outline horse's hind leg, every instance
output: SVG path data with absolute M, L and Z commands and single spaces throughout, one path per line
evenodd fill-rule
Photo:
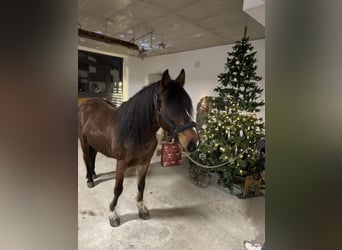
M 147 219 L 150 218 L 148 209 L 147 208 L 144 204 L 143 201 L 143 197 L 145 186 L 145 179 L 149 164 L 141 166 L 139 166 L 137 168 L 138 187 L 137 204 L 137 205 L 139 213 L 139 217 L 143 219 Z
M 95 172 L 94 173 L 94 168 L 96 153 L 97 153 L 85 140 L 81 140 L 81 145 L 83 153 L 83 158 L 86 166 L 87 172 L 86 176 L 87 180 L 87 186 L 90 188 L 94 187 L 93 175 Z
M 113 211 L 112 216 L 109 217 L 110 226 L 115 227 L 120 225 L 120 219 L 118 215 L 115 210 L 116 204 L 117 206 L 118 199 L 120 196 L 123 190 L 123 186 L 124 174 L 127 167 L 126 163 L 122 161 L 117 161 L 116 174 L 116 178 L 114 190 L 114 197 L 111 203 L 110 204 L 110 211 Z
M 97 151 L 91 147 L 90 148 L 90 170 L 92 179 L 96 179 L 97 177 L 96 173 L 95 172 L 95 161 L 97 153 Z

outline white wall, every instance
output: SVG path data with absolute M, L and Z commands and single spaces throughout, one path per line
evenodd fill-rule
M 148 83 L 148 74 L 153 73 L 161 73 L 168 68 L 171 78 L 176 78 L 183 67 L 187 75 L 186 76 L 185 88 L 192 99 L 194 108 L 196 109 L 197 104 L 202 97 L 210 95 L 217 95 L 212 91 L 219 83 L 217 80 L 217 75 L 223 72 L 227 57 L 227 53 L 232 51 L 232 45 L 226 45 L 222 46 L 179 53 L 146 58 L 143 60 L 135 58 L 134 59 L 128 58 L 128 65 L 131 79 L 129 82 L 129 96 L 131 96 Z M 262 88 L 265 89 L 265 78 L 265 39 L 257 40 L 251 42 L 257 52 L 257 74 L 263 78 L 259 83 Z M 259 115 L 261 117 L 265 120 L 264 110 L 264 106 Z M 265 99 L 265 90 L 262 96 L 263 101 Z
M 139 91 L 144 85 L 144 77 L 147 73 L 143 71 L 142 66 L 142 60 L 139 58 L 130 56 L 125 58 L 124 59 L 124 79 L 127 79 L 128 85 L 128 90 L 127 97 L 129 98 L 131 97 Z

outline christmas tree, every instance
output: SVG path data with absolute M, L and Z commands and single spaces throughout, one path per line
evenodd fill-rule
M 233 46 L 233 52 L 229 52 L 225 68 L 225 72 L 218 75 L 219 86 L 213 90 L 218 93 L 218 97 L 211 97 L 212 108 L 199 131 L 201 138 L 201 144 L 198 150 L 192 153 L 192 157 L 202 164 L 209 166 L 215 166 L 228 163 L 220 167 L 207 169 L 204 171 L 217 172 L 219 175 L 219 184 L 231 189 L 234 182 L 237 176 L 244 177 L 244 176 L 254 174 L 260 154 L 256 144 L 259 140 L 264 139 L 264 124 L 261 118 L 257 118 L 256 112 L 259 112 L 259 107 L 264 105 L 264 101 L 260 100 L 260 96 L 263 90 L 256 83 L 262 79 L 256 73 L 256 52 L 253 52 L 253 47 L 249 41 L 249 37 L 246 36 L 247 30 L 245 27 L 244 37 Z M 191 163 L 190 170 L 197 171 L 198 165 Z
M 226 64 L 225 65 L 225 72 L 218 75 L 218 80 L 222 84 L 214 89 L 224 100 L 228 96 L 234 100 L 239 105 L 241 109 L 247 112 L 256 112 L 260 111 L 258 107 L 263 106 L 264 102 L 260 100 L 260 96 L 263 91 L 257 84 L 262 78 L 256 75 L 256 52 L 252 50 L 254 49 L 247 36 L 247 27 L 245 27 L 244 37 L 239 41 L 237 41 L 233 47 L 233 52 L 229 52 Z

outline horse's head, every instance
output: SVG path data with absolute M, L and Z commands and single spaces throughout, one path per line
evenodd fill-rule
M 168 70 L 164 72 L 157 92 L 155 93 L 154 100 L 157 112 L 157 120 L 162 128 L 170 132 L 183 148 L 190 152 L 192 152 L 196 150 L 199 144 L 199 136 L 196 130 L 196 125 L 192 119 L 193 108 L 191 99 L 183 87 L 185 80 L 185 72 L 183 68 L 176 80 L 172 80 L 169 75 Z

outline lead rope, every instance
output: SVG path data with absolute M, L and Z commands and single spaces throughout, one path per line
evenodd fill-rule
M 248 150 L 246 150 L 243 151 L 235 157 L 234 158 L 230 158 L 229 160 L 218 165 L 214 165 L 208 166 L 210 165 L 204 165 L 200 163 L 195 160 L 181 147 L 182 151 L 189 160 L 193 162 L 196 166 L 206 169 L 213 169 L 221 167 L 227 165 L 227 164 L 231 164 L 244 153 Z M 197 177 L 193 176 L 192 175 L 190 170 L 190 174 L 194 184 L 199 187 L 202 188 L 206 188 L 210 183 L 212 178 L 210 173 L 205 173 L 206 179 L 209 178 L 209 179 L 206 184 L 204 184 L 196 178 L 202 175 L 197 173 L 196 174 Z
M 245 150 L 243 151 L 235 157 L 234 158 L 230 158 L 228 161 L 224 162 L 221 164 L 217 165 L 213 165 L 209 166 L 210 165 L 204 165 L 200 163 L 195 160 L 181 147 L 182 149 L 182 151 L 188 159 L 198 166 L 203 168 L 210 169 L 218 168 L 228 164 L 228 163 L 231 164 L 244 153 L 248 150 Z

